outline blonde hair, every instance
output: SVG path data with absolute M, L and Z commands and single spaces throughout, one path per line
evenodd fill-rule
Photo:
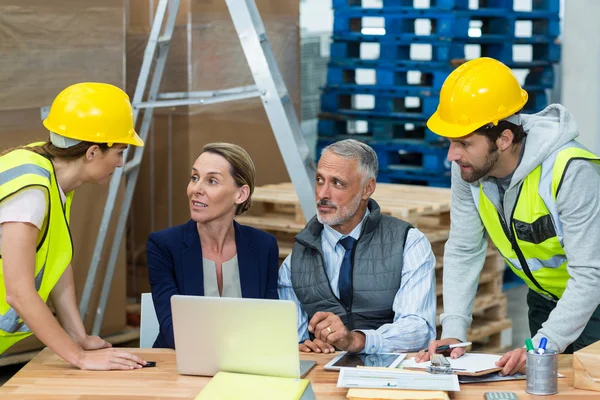
M 249 154 L 241 147 L 237 145 L 229 143 L 218 142 L 206 144 L 203 148 L 200 154 L 208 152 L 219 155 L 225 159 L 230 164 L 230 172 L 237 186 L 241 187 L 248 184 L 250 190 L 250 194 L 247 200 L 237 206 L 235 215 L 240 215 L 247 211 L 251 205 L 251 197 L 254 192 L 256 172 L 255 166 Z

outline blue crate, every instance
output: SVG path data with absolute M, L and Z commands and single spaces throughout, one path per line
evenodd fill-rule
M 450 10 L 459 7 L 468 8 L 468 0 L 430 0 L 430 8 L 445 10 Z M 362 8 L 363 4 L 362 0 L 332 0 L 332 5 L 334 9 Z M 392 8 L 396 8 L 400 7 L 405 8 L 414 8 L 414 0 L 383 0 L 382 9 Z
M 374 150 L 377 154 L 379 165 L 379 173 L 377 181 L 382 182 L 390 182 L 403 183 L 402 180 L 413 182 L 430 182 L 430 184 L 437 183 L 438 186 L 449 185 L 450 181 L 450 163 L 446 160 L 447 148 L 421 145 L 400 144 L 396 145 L 368 143 Z M 323 148 L 338 140 L 331 138 L 318 138 L 316 146 L 316 154 L 320 154 Z
M 418 174 L 402 171 L 395 171 L 380 171 L 378 175 L 377 181 L 381 183 L 393 183 L 398 184 L 419 185 L 435 187 L 448 188 L 451 186 L 451 178 L 450 174 L 433 175 L 427 174 Z
M 525 285 L 525 282 L 513 272 L 507 265 L 503 275 L 503 291 L 517 287 Z
M 439 88 L 436 92 L 430 88 L 416 85 L 398 86 L 393 86 L 374 84 L 367 85 L 365 84 L 328 84 L 321 88 L 325 91 L 330 91 L 334 90 L 343 91 L 346 93 L 359 94 L 365 94 L 378 95 L 383 94 L 392 95 L 398 97 L 402 96 L 407 97 L 412 97 L 439 96 Z
M 333 30 L 334 34 L 362 33 L 363 29 L 369 27 L 369 22 L 363 26 L 364 18 L 381 18 L 383 22 L 383 28 L 380 34 L 387 36 L 392 35 L 398 40 L 415 40 L 415 38 L 427 38 L 435 40 L 471 39 L 470 30 L 474 23 L 481 23 L 480 35 L 477 40 L 488 39 L 503 40 L 507 37 L 515 37 L 517 21 L 528 21 L 532 23 L 532 32 L 528 37 L 539 41 L 549 38 L 556 38 L 560 33 L 559 17 L 557 13 L 545 11 L 521 12 L 508 12 L 504 10 L 487 10 L 455 11 L 450 13 L 446 11 L 435 11 L 428 9 L 397 8 L 393 9 L 365 9 L 355 8 L 335 12 Z M 423 25 L 426 20 L 431 25 L 428 34 L 424 32 L 417 32 L 418 24 Z
M 466 60 L 465 50 L 470 46 L 478 48 L 479 56 L 494 58 L 508 65 L 519 63 L 525 66 L 538 64 L 542 61 L 546 63 L 560 62 L 561 49 L 559 44 L 554 41 L 537 42 L 528 38 L 508 38 L 503 41 L 478 41 L 474 39 L 462 41 L 430 41 L 426 39 L 418 41 L 408 41 L 401 40 L 397 41 L 390 37 L 348 34 L 346 35 L 334 35 L 334 41 L 331 45 L 331 57 L 332 61 L 345 60 L 361 60 L 361 43 L 375 43 L 379 48 L 379 54 L 378 61 L 390 63 L 402 61 L 406 62 L 413 61 L 431 63 L 441 65 L 445 62 L 451 65 L 460 63 Z M 431 46 L 431 60 L 417 60 L 411 59 L 411 46 L 416 44 L 425 44 Z M 513 46 L 531 46 L 533 62 L 519 61 L 513 58 Z
M 445 10 L 469 10 L 470 4 L 469 0 L 430 0 L 430 9 Z M 489 0 L 481 1 L 477 5 L 479 9 L 500 9 L 504 11 L 514 11 L 514 0 Z M 550 11 L 557 13 L 560 11 L 560 0 L 532 0 L 532 10 L 537 11 L 537 10 Z M 414 4 L 414 0 L 383 0 L 383 9 L 394 8 L 413 8 Z M 334 9 L 339 9 L 358 8 L 363 6 L 362 0 L 333 0 L 332 5 Z
M 530 68 L 524 82 L 523 86 L 526 91 L 531 92 L 539 92 L 545 89 L 550 89 L 554 87 L 555 79 L 554 68 L 551 66 L 544 67 Z
M 449 66 L 440 68 L 430 68 L 426 66 L 419 68 L 408 68 L 403 66 L 383 65 L 379 66 L 376 64 L 364 66 L 362 62 L 347 62 L 333 61 L 328 64 L 327 87 L 332 88 L 344 88 L 350 90 L 358 90 L 373 91 L 382 90 L 402 92 L 409 94 L 424 95 L 437 95 L 446 79 L 453 69 Z M 549 65 L 541 67 L 525 68 L 528 74 L 525 83 L 525 90 L 540 90 L 554 87 L 554 68 Z M 357 75 L 360 70 L 365 71 L 371 71 L 375 77 L 375 83 L 363 84 L 357 83 Z M 523 68 L 516 68 L 516 70 L 523 70 Z
M 448 146 L 446 141 L 443 146 L 435 146 L 420 144 L 410 144 L 406 143 L 396 144 L 369 144 L 377 153 L 379 162 L 379 166 L 382 171 L 402 171 L 406 173 L 422 175 L 427 174 L 435 175 L 440 174 L 449 174 L 451 166 L 447 159 Z
M 361 115 L 373 113 L 373 116 L 377 115 L 381 115 L 400 118 L 426 119 L 434 113 L 437 108 L 439 100 L 437 96 L 423 96 L 407 95 L 403 93 L 388 92 L 384 91 L 374 92 L 364 92 L 352 90 L 340 89 L 326 89 L 321 96 L 321 110 L 325 112 L 346 112 L 346 115 Z M 358 108 L 353 102 L 357 95 L 368 95 L 374 97 L 374 107 L 371 109 Z M 411 98 L 418 99 L 418 106 L 407 106 L 407 98 Z
M 359 58 L 360 54 L 354 58 L 342 58 L 332 57 L 330 62 L 340 65 L 357 68 L 370 69 L 374 69 L 379 67 L 403 69 L 409 71 L 448 71 L 448 73 L 458 66 L 467 61 L 465 58 L 459 59 L 454 59 L 438 61 L 424 60 L 365 59 Z M 551 67 L 554 62 L 543 60 L 536 60 L 524 62 L 520 61 L 512 62 L 504 62 L 509 67 L 515 69 L 525 69 Z
M 416 92 L 422 95 L 428 95 L 439 92 L 445 80 L 451 71 L 450 67 L 434 69 L 425 68 L 413 68 L 390 66 L 384 66 L 363 67 L 360 63 L 348 62 L 339 62 L 333 61 L 328 64 L 327 83 L 328 87 L 351 87 L 351 85 L 364 87 L 373 86 L 384 87 L 389 90 L 404 90 L 414 93 Z M 358 70 L 370 70 L 374 72 L 375 82 L 369 85 L 359 84 L 356 79 Z
M 435 144 L 446 143 L 447 139 L 435 134 L 427 128 L 424 121 L 414 120 L 415 121 L 408 120 L 402 121 L 379 118 L 370 118 L 358 119 L 331 113 L 320 113 L 318 124 L 318 135 L 323 138 L 327 138 L 331 140 L 340 140 L 353 138 L 368 143 L 409 143 L 414 142 L 426 144 Z M 367 128 L 362 130 L 363 126 Z
M 446 144 L 443 146 L 436 146 L 414 143 L 401 143 L 395 144 L 370 142 L 369 145 L 377 154 L 380 171 L 402 171 L 412 174 L 418 174 L 440 175 L 449 174 L 451 164 L 447 160 L 447 154 L 448 148 Z M 317 143 L 317 149 L 319 153 L 321 149 L 337 140 L 330 138 L 318 138 Z
M 540 111 L 549 105 L 549 100 L 548 96 L 546 92 L 542 90 L 543 91 L 528 91 L 529 96 L 528 101 L 525 106 L 523 112 L 530 114 L 536 113 Z
M 363 7 L 362 0 L 332 0 L 332 7 L 335 9 L 342 8 Z M 383 8 L 394 7 L 411 7 L 415 4 L 413 0 L 383 0 Z M 446 9 L 451 9 L 456 0 L 431 0 L 431 7 L 441 8 Z

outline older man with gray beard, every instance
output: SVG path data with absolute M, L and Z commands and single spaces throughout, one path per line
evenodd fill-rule
M 424 348 L 435 336 L 436 305 L 435 260 L 430 244 L 424 234 L 404 221 L 382 214 L 376 201 L 370 198 L 375 190 L 378 167 L 377 154 L 368 146 L 355 140 L 345 140 L 334 143 L 323 149 L 318 165 L 316 177 L 317 214 L 296 237 L 293 249 L 280 268 L 278 284 L 279 299 L 293 300 L 297 304 L 299 349 L 304 352 L 331 353 L 337 349 L 357 353 L 375 354 L 400 350 L 413 351 Z

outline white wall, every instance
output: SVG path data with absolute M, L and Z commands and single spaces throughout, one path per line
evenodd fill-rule
M 578 124 L 580 132 L 580 141 L 596 154 L 600 153 L 600 40 L 600 25 L 598 21 L 600 17 L 600 0 L 570 0 L 565 2 L 564 23 L 564 31 L 562 41 L 562 102 L 574 116 Z

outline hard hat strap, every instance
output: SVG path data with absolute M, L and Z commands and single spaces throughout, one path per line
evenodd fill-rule
M 82 142 L 82 141 L 69 138 L 60 135 L 53 132 L 50 132 L 50 140 L 53 145 L 59 148 L 65 149 L 76 145 Z
M 514 114 L 502 119 L 504 120 L 512 123 L 515 125 L 520 126 L 521 124 L 521 118 L 520 114 Z

